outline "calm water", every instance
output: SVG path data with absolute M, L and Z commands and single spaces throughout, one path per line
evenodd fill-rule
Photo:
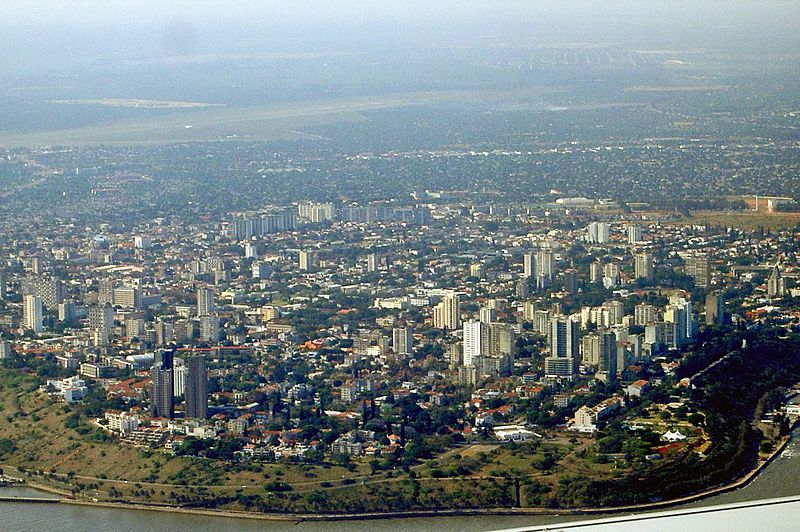
M 434 530 L 438 532 L 459 531 L 474 531 L 550 524 L 585 519 L 585 516 L 491 516 L 422 518 L 309 523 L 275 522 L 187 515 L 131 510 L 82 507 L 67 505 L 43 505 L 16 503 L 0 503 L 0 530 L 55 530 L 72 529 L 79 530 L 94 529 L 108 531 L 178 531 L 219 530 L 227 527 L 238 530 L 287 530 L 336 532 L 341 531 L 361 531 Z M 687 508 L 739 502 L 800 494 L 800 430 L 796 430 L 788 447 L 757 479 L 742 489 L 683 506 Z M 48 496 L 27 488 L 0 488 L 0 495 Z

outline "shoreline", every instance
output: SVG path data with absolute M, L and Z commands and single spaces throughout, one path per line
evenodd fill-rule
M 759 460 L 753 468 L 729 483 L 675 499 L 632 505 L 612 507 L 561 508 L 557 509 L 541 508 L 486 508 L 411 510 L 392 512 L 370 512 L 354 514 L 303 514 L 281 513 L 259 513 L 236 510 L 223 510 L 199 508 L 193 508 L 129 502 L 98 502 L 67 499 L 64 492 L 33 482 L 26 482 L 24 485 L 33 489 L 62 496 L 57 502 L 62 504 L 113 509 L 151 511 L 229 518 L 271 521 L 294 522 L 312 521 L 316 522 L 389 519 L 467 516 L 586 515 L 623 514 L 667 508 L 693 502 L 739 489 L 749 484 L 771 463 L 783 452 L 792 439 L 790 434 L 767 458 Z M 26 502 L 23 497 L 17 502 Z

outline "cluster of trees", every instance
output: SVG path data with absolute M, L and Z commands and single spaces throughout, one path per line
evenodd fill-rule
M 687 453 L 681 458 L 648 468 L 643 466 L 635 469 L 629 476 L 616 480 L 578 482 L 561 493 L 561 504 L 588 504 L 599 506 L 639 503 L 678 497 L 730 481 L 755 464 L 761 435 L 752 425 L 752 418 L 760 399 L 770 390 L 796 382 L 800 377 L 800 334 L 788 332 L 779 328 L 767 327 L 759 330 L 741 331 L 713 329 L 690 361 L 698 367 L 709 361 L 723 360 L 693 381 L 692 400 L 705 414 L 705 429 L 713 443 L 704 459 L 693 453 Z M 747 340 L 747 348 L 728 352 L 727 358 L 721 359 L 729 341 L 740 346 L 742 338 Z M 615 442 L 604 442 L 616 448 Z

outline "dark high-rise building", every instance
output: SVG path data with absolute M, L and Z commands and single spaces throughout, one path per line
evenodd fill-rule
M 712 292 L 707 294 L 705 300 L 705 324 L 708 325 L 721 324 L 724 320 L 724 300 L 722 294 L 718 292 Z
M 568 269 L 564 271 L 564 278 L 563 283 L 564 291 L 570 294 L 576 294 L 578 290 L 578 282 L 577 271 L 573 269 Z
M 151 398 L 150 396 L 152 417 L 164 417 L 170 419 L 174 418 L 174 408 L 173 391 L 174 389 L 173 370 L 164 368 L 160 363 L 154 365 L 151 373 L 152 383 Z
M 188 368 L 188 372 L 186 376 L 185 391 L 185 401 L 186 417 L 204 419 L 207 417 L 207 381 L 208 379 L 206 370 L 205 355 L 192 355 L 186 357 L 186 364 Z
M 156 350 L 154 357 L 154 367 L 159 365 L 164 369 L 173 369 L 174 365 L 174 357 L 175 349 L 162 349 L 160 350 Z

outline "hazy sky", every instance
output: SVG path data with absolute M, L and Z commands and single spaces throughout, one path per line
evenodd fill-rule
M 515 45 L 557 41 L 604 42 L 647 45 L 734 46 L 757 49 L 788 48 L 797 43 L 800 30 L 800 8 L 795 0 L 760 2 L 749 1 L 643 0 L 632 1 L 580 0 L 538 1 L 464 0 L 391 1 L 387 0 L 276 1 L 140 0 L 1 0 L 0 5 L 0 61 L 16 58 L 91 57 L 109 58 L 231 51 L 267 52 L 281 49 L 325 51 L 391 47 L 503 44 Z

